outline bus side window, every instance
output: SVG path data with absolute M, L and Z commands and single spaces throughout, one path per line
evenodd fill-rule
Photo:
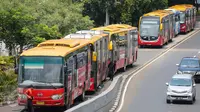
M 78 69 L 86 65 L 86 56 L 87 56 L 85 52 L 84 48 L 79 49 L 81 50 L 77 50 L 79 51 L 77 55 L 77 67 Z

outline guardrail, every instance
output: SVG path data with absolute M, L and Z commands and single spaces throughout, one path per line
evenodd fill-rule
M 108 89 L 103 92 L 100 94 L 84 102 L 80 103 L 80 104 L 65 111 L 66 112 L 108 112 L 113 105 L 116 97 L 118 93 L 119 88 L 122 81 L 122 76 L 120 75 L 121 76 L 116 76 L 114 80 L 112 82 Z

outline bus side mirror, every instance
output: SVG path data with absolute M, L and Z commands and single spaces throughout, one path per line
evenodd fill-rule
M 110 51 L 113 50 L 113 45 L 111 40 L 108 47 L 110 48 L 108 48 Z
M 97 60 L 97 54 L 98 53 L 94 52 L 92 54 L 92 61 L 96 62 Z
M 18 74 L 18 67 L 15 67 L 15 74 Z
M 163 28 L 163 24 L 160 24 L 160 30 L 164 29 Z

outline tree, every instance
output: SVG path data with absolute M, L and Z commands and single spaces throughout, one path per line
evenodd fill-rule
M 3 40 L 6 44 L 9 49 L 15 48 L 16 46 L 20 46 L 20 52 L 22 52 L 24 46 L 28 45 L 32 45 L 34 46 L 43 41 L 50 39 L 55 39 L 60 38 L 65 35 L 72 33 L 78 30 L 84 29 L 88 29 L 88 28 L 93 26 L 93 23 L 88 16 L 83 16 L 82 13 L 83 7 L 83 3 L 75 1 L 69 0 L 42 0 L 44 1 L 38 0 L 5 0 L 1 0 L 0 9 L 0 40 Z
M 145 13 L 149 12 L 153 10 L 166 8 L 167 6 L 167 0 L 105 0 L 107 1 L 101 0 L 86 0 L 85 2 L 83 14 L 85 15 L 89 15 L 95 22 L 94 22 L 96 26 L 101 26 L 104 24 L 105 20 L 105 15 L 106 11 L 104 10 L 108 7 L 109 8 L 110 20 L 111 23 L 124 23 L 132 25 L 137 25 L 140 16 L 141 16 Z

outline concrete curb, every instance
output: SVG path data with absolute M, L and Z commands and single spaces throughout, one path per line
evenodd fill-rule
M 105 91 L 98 95 L 84 102 L 80 103 L 80 104 L 65 111 L 66 112 L 105 112 L 105 110 L 103 108 L 113 101 L 116 97 L 119 89 L 121 85 L 122 80 L 122 76 L 120 75 L 118 76 L 116 76 L 111 84 L 108 89 L 105 90 Z M 108 110 L 109 111 L 110 107 Z
M 123 76 L 123 81 L 121 82 L 125 82 L 128 78 L 129 79 L 130 76 L 135 72 L 136 72 L 142 68 L 146 65 L 152 62 L 155 58 L 164 53 L 173 47 L 177 44 L 183 41 L 189 37 L 190 36 L 199 31 L 199 29 L 195 30 L 197 31 L 190 32 L 190 34 L 186 35 L 185 38 L 182 39 L 176 43 L 166 49 L 157 55 L 155 56 L 147 62 L 145 63 L 141 66 L 137 68 L 135 68 L 137 69 L 133 71 L 129 74 L 125 76 Z M 125 84 L 123 83 L 121 83 L 119 92 L 117 97 L 116 100 L 115 104 L 113 106 L 109 111 L 109 112 L 113 112 L 117 110 L 118 106 L 120 103 L 122 91 L 124 89 L 123 85 Z

